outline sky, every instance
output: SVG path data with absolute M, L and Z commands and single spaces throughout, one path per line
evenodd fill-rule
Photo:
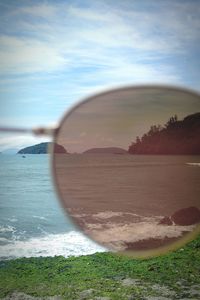
M 152 125 L 161 125 L 163 128 L 171 116 L 177 115 L 180 121 L 186 116 L 193 114 L 200 111 L 200 97 L 182 90 L 173 89 L 168 87 L 156 87 L 151 86 L 145 87 L 117 89 L 116 91 L 106 92 L 95 96 L 92 100 L 86 101 L 80 105 L 76 106 L 67 116 L 62 123 L 56 142 L 61 145 L 70 153 L 81 153 L 92 148 L 119 147 L 128 150 L 129 146 L 136 140 L 137 136 L 141 137 L 145 133 L 147 133 Z
M 125 0 L 121 1 L 113 0 L 102 1 L 90 0 L 62 0 L 28 1 L 0 0 L 0 126 L 34 127 L 46 125 L 55 126 L 63 115 L 65 111 L 82 99 L 98 91 L 120 86 L 144 84 L 171 84 L 181 86 L 199 91 L 200 87 L 200 0 L 187 1 L 183 0 Z M 12 148 L 20 148 L 45 140 L 28 135 L 10 135 L 0 135 L 0 151 Z

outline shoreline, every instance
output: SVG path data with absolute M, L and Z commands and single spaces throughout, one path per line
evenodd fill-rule
M 162 222 L 165 216 L 144 216 L 129 212 L 120 212 L 107 211 L 94 214 L 76 212 L 76 214 L 70 214 L 75 220 L 78 225 L 84 229 L 85 233 L 100 244 L 114 251 L 133 251 L 154 250 L 179 242 L 194 231 L 197 224 L 189 225 L 178 225 L 174 223 L 168 224 Z
M 82 227 L 85 228 L 85 233 L 77 230 L 73 230 L 66 233 L 56 234 L 48 234 L 44 236 L 33 237 L 26 240 L 14 240 L 1 246 L 0 249 L 0 261 L 8 260 L 23 257 L 52 257 L 61 255 L 67 258 L 71 256 L 79 257 L 79 256 L 92 254 L 98 252 L 106 252 L 109 250 L 120 251 L 118 252 L 127 251 L 134 251 L 136 252 L 149 250 L 151 251 L 158 250 L 166 246 L 167 247 L 188 237 L 188 239 L 194 229 L 194 225 L 181 226 L 173 224 L 169 225 L 161 223 L 163 216 L 146 217 L 137 215 L 132 213 L 112 212 L 107 211 L 96 214 L 77 214 L 76 217 L 80 220 L 80 224 L 83 221 Z M 86 225 L 83 225 L 86 220 Z M 96 239 L 97 243 L 94 242 Z
M 51 233 L 41 236 L 31 237 L 25 240 L 12 240 L 8 243 L 5 244 L 0 247 L 0 260 L 6 260 L 4 259 L 27 257 L 25 258 L 34 257 L 52 257 L 61 255 L 65 257 L 68 257 L 73 255 L 76 256 L 92 254 L 98 251 L 105 251 L 104 248 L 96 244 L 80 232 L 76 230 L 72 230 L 65 233 Z

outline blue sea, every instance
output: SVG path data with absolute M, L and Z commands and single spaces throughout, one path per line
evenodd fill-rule
M 0 260 L 10 259 L 22 257 L 54 256 L 61 255 L 66 257 L 83 255 L 98 252 L 105 251 L 105 249 L 94 243 L 85 236 L 72 224 L 70 220 L 61 208 L 58 198 L 54 190 L 53 182 L 51 178 L 50 158 L 49 155 L 27 155 L 24 157 L 21 155 L 7 155 L 1 154 L 0 157 Z

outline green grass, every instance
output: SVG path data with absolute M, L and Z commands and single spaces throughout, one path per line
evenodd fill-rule
M 98 297 L 107 297 L 114 300 L 141 299 L 148 299 L 149 296 L 165 296 L 171 292 L 172 294 L 170 299 L 200 299 L 200 236 L 194 241 L 177 251 L 155 258 L 138 260 L 109 253 L 97 253 L 92 255 L 76 257 L 64 258 L 60 256 L 52 258 L 25 258 L 0 262 L 0 297 L 2 298 L 16 291 L 39 297 L 61 295 L 62 299 L 94 299 Z M 131 280 L 132 279 L 137 279 L 137 281 Z

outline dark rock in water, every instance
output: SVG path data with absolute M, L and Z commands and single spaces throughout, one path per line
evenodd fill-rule
M 196 224 L 200 222 L 200 211 L 198 208 L 194 207 L 189 207 L 187 208 L 181 209 L 177 211 L 171 216 L 171 220 L 177 225 L 181 225 L 184 226 L 188 225 L 192 225 Z
M 166 225 L 172 225 L 173 223 L 170 217 L 166 216 L 164 217 L 160 220 L 159 224 Z

